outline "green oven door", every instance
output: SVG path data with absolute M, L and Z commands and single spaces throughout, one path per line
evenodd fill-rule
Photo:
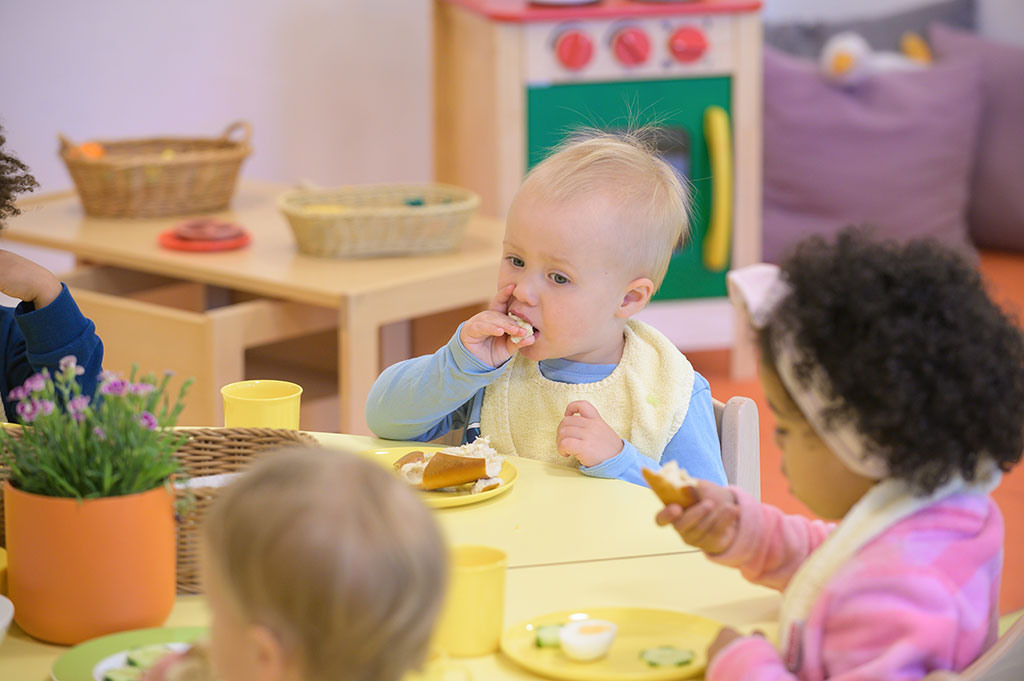
M 531 167 L 540 161 L 572 130 L 584 126 L 606 129 L 619 129 L 652 121 L 665 130 L 658 140 L 664 156 L 692 185 L 693 193 L 690 243 L 672 257 L 667 276 L 655 299 L 708 298 L 726 296 L 725 277 L 728 267 L 713 272 L 704 267 L 702 249 L 711 210 L 712 180 L 707 146 L 703 131 L 705 110 L 714 105 L 730 112 L 731 84 L 728 76 L 671 80 L 563 84 L 547 86 L 530 86 L 527 90 L 527 166 Z

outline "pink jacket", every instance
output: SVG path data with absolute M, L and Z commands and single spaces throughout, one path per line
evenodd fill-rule
M 713 660 L 706 675 L 707 681 L 774 681 L 793 678 L 803 681 L 917 681 L 933 670 L 963 670 L 995 640 L 999 583 L 1002 563 L 1003 523 L 1000 511 L 991 498 L 976 495 L 953 495 L 897 523 L 870 542 L 827 583 L 803 627 L 793 671 L 788 668 L 773 645 L 761 637 L 746 637 L 733 642 Z M 759 504 L 740 490 L 733 488 L 741 509 L 739 534 L 727 551 L 708 557 L 722 564 L 738 567 L 749 581 L 783 590 L 800 564 L 825 538 L 835 525 L 783 513 L 775 507 Z

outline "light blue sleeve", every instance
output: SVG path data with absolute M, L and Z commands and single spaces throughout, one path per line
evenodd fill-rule
M 663 451 L 660 464 L 674 460 L 693 477 L 704 479 L 723 485 L 727 484 L 721 454 L 709 383 L 699 374 L 695 374 L 693 390 L 684 422 Z M 641 473 L 643 468 L 654 468 L 658 465 L 650 458 L 640 453 L 632 443 L 625 441 L 623 450 L 616 456 L 592 467 L 580 467 L 581 472 L 595 477 L 616 478 L 646 486 Z
M 368 426 L 378 437 L 398 440 L 429 441 L 452 430 L 465 427 L 474 396 L 482 390 L 502 373 L 504 365 L 496 368 L 489 366 L 470 353 L 462 344 L 457 330 L 450 341 L 435 353 L 400 362 L 385 369 L 372 386 L 366 402 L 366 417 Z

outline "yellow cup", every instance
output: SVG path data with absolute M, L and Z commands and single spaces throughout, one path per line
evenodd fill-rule
M 442 653 L 455 657 L 470 657 L 490 654 L 498 650 L 504 617 L 504 604 L 507 557 L 504 551 L 493 547 L 477 545 L 459 545 L 451 550 L 449 584 L 446 598 L 435 636 L 435 648 Z
M 291 382 L 276 380 L 246 380 L 225 385 L 221 389 L 223 401 L 225 427 L 251 427 L 299 429 L 300 400 L 302 392 L 301 386 Z

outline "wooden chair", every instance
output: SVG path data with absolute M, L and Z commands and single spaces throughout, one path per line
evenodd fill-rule
M 727 479 L 730 484 L 739 486 L 756 500 L 760 500 L 760 473 L 759 426 L 757 406 L 755 400 L 745 397 L 735 396 L 724 403 L 713 399 L 715 416 L 721 445 L 723 463 Z
M 945 671 L 936 671 L 925 677 L 922 681 L 1019 681 L 1024 678 L 1024 616 L 1020 616 L 990 649 L 960 673 Z

